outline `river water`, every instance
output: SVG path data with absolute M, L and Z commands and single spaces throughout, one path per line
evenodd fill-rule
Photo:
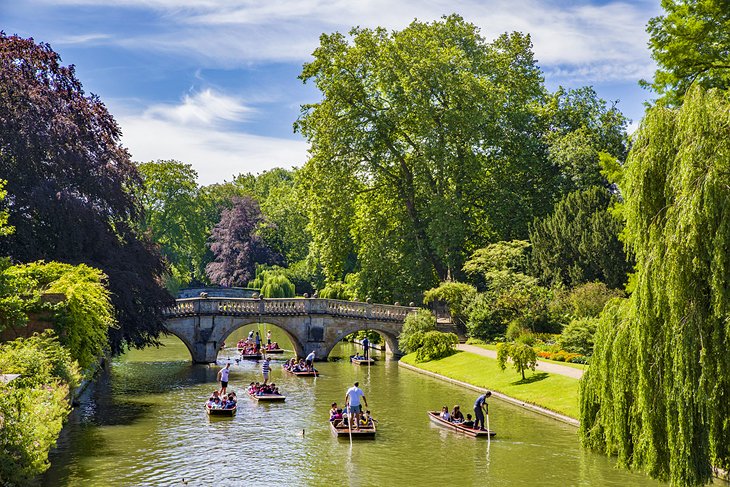
M 252 361 L 233 362 L 230 385 L 239 392 L 239 406 L 236 418 L 208 418 L 202 404 L 216 385 L 218 366 L 190 365 L 188 352 L 178 339 L 170 338 L 164 348 L 130 352 L 112 362 L 95 387 L 72 414 L 51 460 L 52 466 L 43 479 L 43 486 L 104 486 L 173 485 L 206 486 L 264 485 L 315 486 L 347 485 L 356 486 L 432 486 L 455 485 L 523 486 L 538 485 L 575 486 L 661 486 L 642 474 L 616 469 L 610 459 L 581 449 L 575 428 L 500 401 L 490 400 L 490 425 L 498 434 L 492 441 L 465 437 L 430 424 L 425 410 L 460 404 L 465 413 L 471 410 L 476 393 L 399 367 L 396 362 L 377 354 L 378 364 L 370 368 L 352 365 L 345 359 L 354 352 L 353 345 L 342 343 L 332 352 L 329 362 L 317 364 L 322 376 L 315 379 L 286 376 L 276 360 L 271 376 L 287 397 L 285 404 L 258 404 L 243 393 L 243 384 L 260 379 L 260 364 Z M 380 423 L 375 441 L 338 439 L 331 434 L 327 421 L 330 402 L 343 403 L 346 389 L 358 380 L 374 416 Z M 235 354 L 223 351 L 219 356 L 219 364 Z M 276 332 L 274 337 L 286 346 L 285 338 Z M 233 344 L 243 330 L 229 340 Z

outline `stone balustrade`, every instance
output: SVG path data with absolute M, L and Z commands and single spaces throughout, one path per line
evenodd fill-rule
M 265 298 L 261 299 L 249 298 L 189 298 L 177 300 L 175 306 L 167 308 L 163 311 L 165 318 L 172 318 L 214 314 L 228 316 L 285 316 L 308 315 L 328 315 L 334 317 L 342 317 L 369 320 L 403 322 L 406 316 L 417 308 L 410 307 L 316 298 Z

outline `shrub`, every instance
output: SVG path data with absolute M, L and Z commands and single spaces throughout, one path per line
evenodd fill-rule
M 428 304 L 434 301 L 442 301 L 448 304 L 451 317 L 454 322 L 460 325 L 464 324 L 467 318 L 466 311 L 468 306 L 477 294 L 476 288 L 468 284 L 456 282 L 443 282 L 436 288 L 430 289 L 424 293 L 424 303 Z
M 421 362 L 439 359 L 450 355 L 455 352 L 455 348 L 458 343 L 458 337 L 452 333 L 445 333 L 437 331 L 429 331 L 422 334 L 421 345 L 416 352 L 416 361 Z
M 597 318 L 585 318 L 574 320 L 565 328 L 559 338 L 558 342 L 561 348 L 569 352 L 584 355 L 592 355 L 594 344 L 594 337 L 599 321 Z
M 403 329 L 398 338 L 400 347 L 404 352 L 409 353 L 416 352 L 423 344 L 427 332 L 436 331 L 436 320 L 432 313 L 424 309 L 420 309 L 413 313 L 409 314 L 404 321 Z

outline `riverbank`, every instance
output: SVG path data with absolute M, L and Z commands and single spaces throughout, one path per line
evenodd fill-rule
M 417 371 L 425 371 L 444 379 L 481 390 L 486 389 L 498 394 L 500 398 L 571 424 L 577 425 L 579 412 L 578 399 L 578 379 L 539 371 L 527 373 L 525 380 L 510 366 L 503 372 L 499 367 L 496 359 L 458 350 L 454 355 L 438 360 L 418 364 L 413 353 L 401 358 L 400 365 L 406 365 Z

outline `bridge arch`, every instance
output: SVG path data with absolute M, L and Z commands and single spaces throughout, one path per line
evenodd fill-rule
M 305 349 L 296 333 L 289 329 L 286 324 L 275 318 L 267 317 L 264 322 L 257 319 L 244 319 L 234 323 L 228 330 L 221 332 L 220 343 L 227 341 L 229 336 L 239 329 L 248 325 L 272 325 L 283 331 L 292 344 L 295 352 L 297 356 L 301 357 L 305 355 Z M 265 336 L 262 336 L 262 342 L 265 343 Z
M 334 340 L 327 344 L 326 348 L 324 349 L 322 358 L 327 358 L 337 344 L 347 336 L 355 332 L 366 330 L 372 330 L 377 332 L 384 338 L 387 345 L 387 350 L 396 355 L 401 355 L 398 342 L 398 336 L 399 332 L 396 333 L 392 328 L 378 324 L 366 324 L 352 324 L 341 328 L 338 334 L 342 335 L 338 339 Z

